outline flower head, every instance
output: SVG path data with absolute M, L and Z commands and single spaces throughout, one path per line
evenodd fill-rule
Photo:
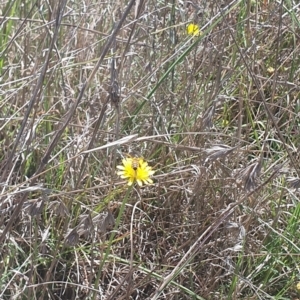
M 197 37 L 201 35 L 201 32 L 198 25 L 194 23 L 190 23 L 189 25 L 188 23 L 187 30 L 187 34 L 189 35 L 193 35 L 191 36 Z
M 149 177 L 155 173 L 145 160 L 144 162 L 143 158 L 129 157 L 128 157 L 122 160 L 123 165 L 117 167 L 120 171 L 116 172 L 120 177 L 128 180 L 128 185 L 130 186 L 136 181 L 140 187 L 144 184 L 143 183 L 147 185 L 153 183 L 152 179 Z

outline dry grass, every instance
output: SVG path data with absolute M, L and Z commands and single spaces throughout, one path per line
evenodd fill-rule
M 300 296 L 295 284 L 300 281 L 299 256 L 299 160 L 297 155 L 299 140 L 299 9 L 296 1 L 139 1 L 30 1 L 12 0 L 2 2 L 0 22 L 0 165 L 1 209 L 0 299 L 295 299 Z M 136 153 L 144 158 L 155 168 L 154 185 L 130 188 L 116 176 L 116 166 L 127 153 Z M 199 37 L 187 36 L 185 28 L 190 21 L 202 26 L 203 34 Z

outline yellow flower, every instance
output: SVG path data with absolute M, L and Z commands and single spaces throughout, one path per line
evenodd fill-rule
M 296 286 L 296 289 L 299 290 L 300 290 L 300 282 L 298 282 Z
M 275 70 L 273 67 L 270 67 L 267 69 L 268 73 L 273 74 Z
M 187 33 L 188 35 L 192 35 L 196 37 L 200 36 L 201 34 L 201 32 L 198 25 L 194 23 L 192 23 L 188 25 L 187 28 Z
M 222 127 L 227 127 L 229 123 L 229 121 L 225 119 L 223 119 L 222 122 Z
M 141 186 L 142 186 L 144 182 L 145 185 L 154 183 L 150 177 L 150 176 L 154 174 L 156 172 L 152 170 L 152 168 L 148 165 L 149 164 L 142 159 L 144 158 L 128 157 L 129 158 L 124 158 L 122 161 L 123 165 L 117 167 L 120 171 L 116 172 L 120 177 L 128 180 L 128 185 L 130 186 L 136 181 L 140 187 Z

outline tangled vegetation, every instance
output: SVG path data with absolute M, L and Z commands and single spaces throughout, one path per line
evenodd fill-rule
M 86 0 L 62 1 L 4 0 L 0 5 L 0 216 L 0 299 L 177 299 L 300 299 L 299 232 L 300 205 L 299 200 L 300 175 L 299 150 L 300 93 L 299 68 L 300 5 L 296 0 L 168 1 L 147 0 L 105 1 Z

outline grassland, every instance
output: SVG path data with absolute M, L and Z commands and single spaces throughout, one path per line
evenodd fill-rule
M 63 0 L 57 1 L 9 0 L 0 3 L 0 248 L 0 299 L 175 299 L 300 299 L 299 226 L 300 208 L 299 116 L 300 7 L 298 1 L 245 0 L 221 1 L 157 1 L 153 0 L 127 1 Z M 128 154 L 144 158 L 155 171 L 152 185 L 130 187 L 116 175 L 116 168 Z M 187 24 L 199 25 L 200 35 L 187 35 Z

